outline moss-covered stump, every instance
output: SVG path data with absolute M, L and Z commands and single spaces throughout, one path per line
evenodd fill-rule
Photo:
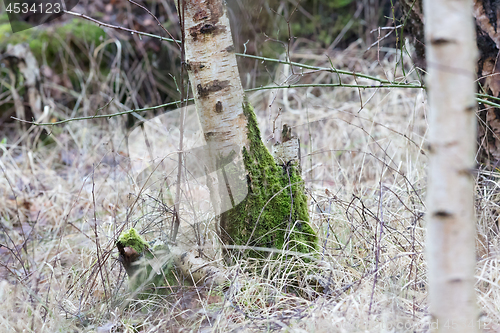
M 151 294 L 167 294 L 170 286 L 179 284 L 175 275 L 173 261 L 167 245 L 155 246 L 152 250 L 147 242 L 143 239 L 133 227 L 127 231 L 121 234 L 116 244 L 119 251 L 119 260 L 125 269 L 129 279 L 129 290 L 139 296 L 138 298 L 144 298 Z
M 245 199 L 233 208 L 221 214 L 220 222 L 221 228 L 221 238 L 226 244 L 281 249 L 305 253 L 312 253 L 316 248 L 317 236 L 309 224 L 309 218 L 303 180 L 300 173 L 300 166 L 292 163 L 277 164 L 262 141 L 255 114 L 251 105 L 247 101 L 244 106 L 244 112 L 247 119 L 249 148 L 243 147 L 243 160 L 247 175 L 248 194 Z M 245 251 L 246 255 L 257 258 L 269 255 L 255 250 Z M 236 251 L 231 251 L 234 255 Z
M 137 295 L 139 299 L 144 299 L 151 295 L 158 294 L 167 294 L 172 290 L 171 287 L 180 285 L 185 286 L 198 285 L 202 284 L 208 286 L 226 286 L 231 279 L 230 274 L 224 270 L 219 268 L 188 251 L 184 250 L 177 246 L 171 246 L 163 245 L 155 246 L 151 249 L 149 243 L 144 240 L 133 227 L 127 231 L 123 232 L 116 243 L 119 253 L 119 260 L 125 269 L 129 279 L 129 285 L 130 291 Z

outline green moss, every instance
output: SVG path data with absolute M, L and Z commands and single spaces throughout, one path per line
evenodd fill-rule
M 168 294 L 170 290 L 169 286 L 175 286 L 179 284 L 174 264 L 172 258 L 169 257 L 169 249 L 166 244 L 156 245 L 151 249 L 149 243 L 144 240 L 133 227 L 127 231 L 122 232 L 118 240 L 121 246 L 133 248 L 137 253 L 141 254 L 131 265 L 127 272 L 129 276 L 129 289 L 136 294 L 137 299 L 145 299 L 152 295 L 159 294 L 163 295 Z
M 106 34 L 104 32 L 98 25 L 81 20 L 75 19 L 70 22 L 58 28 L 57 31 L 60 35 L 71 36 L 77 40 L 84 42 L 91 43 L 99 44 Z
M 55 28 L 42 26 L 14 33 L 13 34 L 9 23 L 4 23 L 0 24 L 0 51 L 5 50 L 8 44 L 29 43 L 30 48 L 40 65 L 43 59 L 42 56 L 45 49 L 45 56 L 50 66 L 55 61 L 60 51 L 63 47 L 62 43 L 74 43 L 78 45 L 99 45 L 106 34 L 100 27 L 95 24 L 81 20 L 75 19 Z M 85 60 L 79 58 L 82 56 L 87 56 L 79 52 L 74 52 L 79 60 Z
M 255 114 L 249 103 L 245 102 L 244 113 L 247 119 L 248 137 L 250 144 L 248 148 L 243 148 L 243 162 L 247 171 L 248 195 L 241 203 L 221 215 L 222 236 L 227 243 L 232 244 L 281 249 L 286 248 L 290 250 L 306 253 L 312 252 L 316 248 L 317 236 L 310 226 L 307 205 L 307 198 L 304 192 L 304 185 L 300 174 L 295 166 L 278 166 L 262 141 Z M 263 255 L 255 251 L 250 251 L 249 255 L 254 257 Z
M 5 48 L 7 44 L 11 43 L 12 44 L 17 44 L 21 43 L 28 42 L 31 38 L 29 34 L 25 32 L 19 32 L 15 34 L 13 33 L 9 22 L 5 23 L 0 24 L 0 46 L 3 50 Z
M 9 21 L 8 15 L 7 12 L 3 12 L 5 13 L 0 14 L 0 24 L 8 23 Z
M 125 247 L 130 247 L 134 249 L 137 253 L 141 253 L 148 248 L 149 248 L 149 244 L 142 238 L 134 228 L 132 228 L 127 231 L 122 232 L 120 236 L 118 241 Z

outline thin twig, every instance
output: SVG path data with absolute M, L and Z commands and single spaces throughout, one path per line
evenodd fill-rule
M 286 64 L 303 68 L 323 71 L 327 71 L 337 73 L 348 75 L 355 75 L 355 76 L 372 80 L 386 84 L 398 84 L 402 86 L 406 86 L 408 84 L 404 83 L 391 82 L 391 81 L 378 78 L 377 77 L 365 74 L 342 70 L 338 70 L 330 68 L 317 66 L 307 65 L 295 62 L 252 55 L 239 53 L 235 53 L 236 56 L 260 60 L 268 62 L 278 63 L 282 64 Z M 79 17 L 88 20 L 97 24 L 97 25 L 128 32 L 162 40 L 171 42 L 175 42 L 177 44 L 182 43 L 182 41 L 170 38 L 167 38 L 156 35 L 122 27 L 109 24 L 103 22 L 95 19 L 86 15 L 73 12 L 69 11 L 64 11 L 65 13 Z
M 70 118 L 63 120 L 51 123 L 38 123 L 34 121 L 28 121 L 14 117 L 10 117 L 13 119 L 38 126 L 46 126 L 57 125 L 74 121 L 84 120 L 88 119 L 107 118 L 128 114 L 136 112 L 141 112 L 145 111 L 154 110 L 164 107 L 176 105 L 183 102 L 179 101 L 175 101 L 169 103 L 163 104 L 156 106 L 130 110 L 110 114 L 102 115 L 97 115 L 82 117 Z M 184 102 L 190 102 L 194 101 L 194 99 L 189 99 Z M 165 112 L 172 111 L 170 110 Z
M 180 121 L 180 125 L 179 129 L 180 133 L 178 159 L 178 169 L 176 189 L 176 198 L 174 209 L 174 217 L 171 235 L 171 241 L 175 243 L 180 224 L 180 206 L 181 188 L 182 172 L 183 150 L 184 125 L 185 115 L 185 107 L 187 106 L 181 104 Z M 186 60 L 185 55 L 185 5 L 183 0 L 177 0 L 177 7 L 181 31 L 181 36 L 182 40 L 181 45 L 181 60 L 180 83 L 180 94 L 181 100 L 185 100 L 184 77 L 185 66 L 184 65 Z
M 169 35 L 173 42 L 175 42 L 179 49 L 181 50 L 181 46 L 178 42 L 171 34 L 160 22 L 156 16 L 148 9 L 142 5 L 132 0 L 127 0 L 131 3 L 143 9 L 144 10 L 151 16 L 155 19 L 158 25 L 159 26 Z
M 64 13 L 79 17 L 90 21 L 95 23 L 99 26 L 102 26 L 110 28 L 124 31 L 129 32 L 132 34 L 136 34 L 158 39 L 171 42 L 175 42 L 177 43 L 181 41 L 179 41 L 174 39 L 162 37 L 157 35 L 152 34 L 143 32 L 137 30 L 129 29 L 124 27 L 113 25 L 99 21 L 93 18 L 86 15 L 69 11 L 63 10 Z

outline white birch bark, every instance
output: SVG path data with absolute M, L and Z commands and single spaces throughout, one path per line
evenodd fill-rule
M 185 0 L 185 4 L 186 59 L 190 81 L 195 99 L 196 107 L 199 113 L 202 126 L 207 137 L 207 141 L 215 141 L 221 150 L 229 149 L 228 154 L 232 149 L 232 145 L 236 143 L 242 147 L 247 144 L 247 123 L 243 111 L 244 94 L 239 75 L 229 22 L 223 2 L 219 0 L 209 0 L 201 1 Z
M 237 65 L 229 22 L 223 0 L 185 0 L 179 11 L 184 18 L 183 23 L 186 66 L 194 96 L 195 103 L 204 135 L 207 143 L 207 152 L 210 158 L 198 159 L 207 162 L 207 170 L 217 170 L 218 186 L 211 186 L 211 192 L 216 188 L 219 192 L 215 197 L 220 198 L 220 235 L 223 242 L 229 244 L 275 247 L 293 243 L 294 249 L 303 252 L 309 252 L 316 247 L 317 236 L 308 223 L 307 200 L 304 191 L 299 167 L 285 163 L 289 168 L 285 177 L 282 166 L 278 167 L 262 141 L 253 109 L 245 100 Z M 285 181 L 289 182 L 293 179 L 291 186 L 284 186 Z M 298 219 L 303 222 L 295 223 Z
M 429 115 L 429 160 L 427 206 L 427 250 L 431 328 L 435 332 L 478 332 L 478 316 L 474 286 L 475 256 L 475 221 L 473 201 L 474 182 L 472 171 L 475 166 L 476 138 L 476 129 L 475 72 L 477 53 L 471 0 L 424 0 L 424 8 L 426 43 L 428 70 L 427 82 L 430 108 Z
M 237 156 L 232 160 L 241 162 L 241 148 L 248 147 L 247 128 L 247 120 L 243 112 L 244 94 L 240 79 L 228 17 L 222 0 L 184 0 L 184 6 L 185 56 L 186 64 L 198 114 L 207 145 L 209 157 L 204 162 L 214 163 L 229 156 L 234 151 Z M 235 167 L 229 179 L 226 174 L 219 176 L 218 196 L 221 200 L 220 212 L 226 211 L 243 200 L 247 194 L 244 166 L 240 162 L 235 175 Z M 210 165 L 209 170 L 222 169 L 218 166 Z M 211 192 L 217 187 L 212 186 Z

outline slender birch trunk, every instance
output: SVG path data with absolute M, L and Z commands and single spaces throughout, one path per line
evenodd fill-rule
M 232 37 L 228 18 L 222 1 L 218 0 L 195 1 L 185 0 L 180 3 L 184 8 L 185 59 L 196 107 L 208 149 L 202 163 L 208 164 L 207 169 L 211 171 L 218 169 L 223 169 L 224 185 L 214 186 L 209 190 L 217 192 L 215 196 L 221 201 L 214 208 L 220 212 L 224 212 L 234 204 L 243 200 L 247 194 L 244 168 L 233 165 L 231 177 L 228 177 L 226 168 L 219 168 L 221 164 L 227 165 L 229 161 L 241 161 L 241 148 L 249 146 L 247 120 L 244 111 L 244 94 L 239 75 Z
M 204 159 L 208 170 L 217 170 L 219 185 L 211 188 L 211 192 L 219 191 L 216 197 L 220 198 L 220 214 L 221 238 L 227 244 L 244 245 L 262 247 L 286 248 L 308 253 L 316 247 L 316 236 L 308 223 L 307 198 L 304 193 L 304 186 L 300 173 L 300 168 L 293 163 L 284 162 L 285 166 L 278 165 L 262 142 L 253 110 L 245 99 L 234 52 L 235 50 L 225 6 L 223 0 L 186 0 L 181 2 L 184 7 L 178 11 L 184 15 L 184 31 L 186 64 L 197 110 L 207 144 L 209 158 Z
M 263 144 L 253 109 L 245 99 L 240 79 L 228 20 L 222 0 L 180 0 L 180 18 L 184 17 L 185 64 L 188 72 L 198 114 L 207 145 L 185 159 L 204 164 L 201 169 L 210 172 L 217 171 L 218 184 L 209 185 L 212 199 L 220 198 L 220 202 L 215 204 L 220 216 L 221 238 L 227 245 L 247 245 L 253 248 L 268 247 L 309 253 L 315 250 L 317 238 L 308 221 L 307 198 L 305 194 L 298 159 L 298 139 L 293 137 L 288 127 L 284 127 L 283 146 L 275 149 L 276 161 Z M 147 288 L 146 294 L 152 291 L 167 289 L 157 288 L 166 285 L 169 279 L 176 276 L 172 269 L 177 268 L 185 275 L 196 281 L 203 281 L 217 284 L 224 283 L 227 278 L 224 272 L 206 264 L 188 252 L 177 247 L 162 246 L 151 249 L 135 230 L 131 229 L 122 233 L 117 243 L 121 261 L 129 276 L 131 289 L 137 293 Z M 246 253 L 255 257 L 263 255 L 256 250 Z M 174 228 L 174 236 L 177 231 L 178 223 Z
M 430 106 L 429 117 L 429 142 L 430 162 L 428 176 L 427 213 L 427 254 L 428 264 L 430 313 L 432 317 L 431 329 L 437 332 L 478 332 L 478 314 L 474 287 L 475 255 L 475 221 L 473 200 L 474 182 L 472 171 L 475 166 L 476 134 L 475 70 L 477 53 L 471 0 L 424 0 L 424 7 L 426 46 L 428 73 L 427 82 Z

